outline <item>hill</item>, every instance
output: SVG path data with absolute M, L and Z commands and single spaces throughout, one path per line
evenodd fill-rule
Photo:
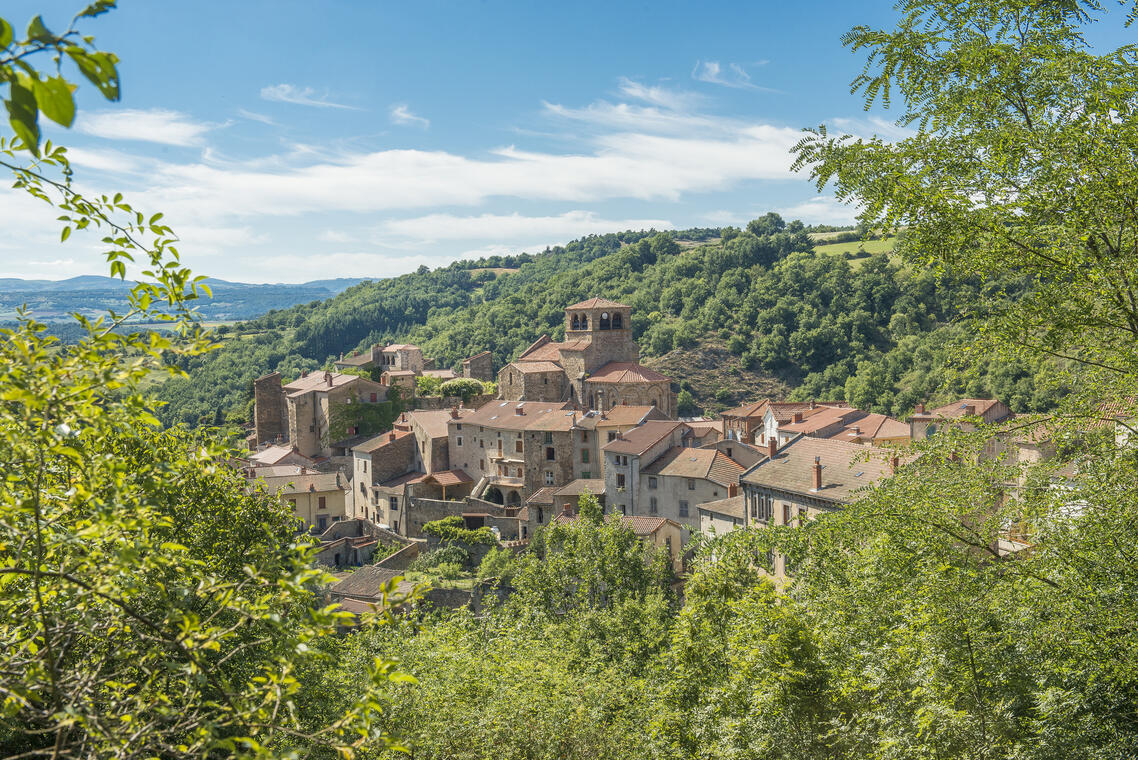
M 998 395 L 1019 410 L 1048 408 L 1062 390 L 1041 384 L 1038 365 L 978 366 L 968 382 L 953 380 L 954 346 L 971 340 L 960 305 L 978 302 L 994 283 L 940 280 L 932 273 L 899 267 L 884 254 L 869 255 L 854 266 L 841 255 L 816 251 L 804 225 L 769 214 L 742 231 L 732 228 L 666 234 L 641 231 L 590 236 L 539 254 L 466 262 L 354 286 L 321 303 L 273 311 L 255 320 L 223 329 L 224 348 L 185 365 L 191 379 L 167 381 L 160 389 L 165 421 L 193 423 L 248 419 L 252 379 L 274 369 L 289 377 L 328 365 L 335 355 L 377 342 L 415 342 L 445 366 L 487 349 L 500 367 L 543 333 L 561 338 L 563 306 L 598 294 L 633 306 L 633 330 L 647 365 L 661 367 L 690 390 L 696 405 L 715 412 L 752 393 L 845 399 L 862 407 L 899 414 L 939 394 Z M 1000 284 L 1014 296 L 1015 283 Z

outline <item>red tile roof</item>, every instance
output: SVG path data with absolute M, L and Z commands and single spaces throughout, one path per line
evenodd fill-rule
M 683 447 L 674 447 L 666 452 L 648 466 L 642 470 L 643 474 L 690 478 L 706 479 L 724 486 L 738 483 L 744 468 L 721 452 L 716 449 L 702 449 Z
M 566 307 L 566 309 L 582 309 L 605 308 L 632 308 L 624 304 L 598 297 L 595 297 Z
M 651 535 L 669 523 L 682 528 L 679 524 L 667 518 L 638 515 L 629 516 L 623 515 L 609 515 L 607 519 L 615 519 L 619 517 L 622 523 L 631 528 L 636 535 L 641 536 Z M 577 515 L 571 515 L 561 512 L 551 520 L 551 524 L 556 523 L 569 524 L 579 519 Z
M 655 371 L 641 365 L 630 362 L 609 362 L 594 372 L 586 379 L 590 382 L 613 383 L 656 382 L 670 382 L 669 378 Z
M 606 444 L 602 449 L 606 452 L 640 455 L 647 451 L 674 431 L 681 426 L 686 427 L 685 423 L 666 420 L 651 420 L 631 430 L 622 433 L 620 437 Z
M 391 430 L 353 447 L 353 451 L 360 451 L 364 453 L 372 453 L 390 444 L 412 435 L 409 431 Z
M 448 470 L 431 473 L 427 479 L 432 479 L 441 486 L 448 487 L 473 482 L 473 479 L 463 470 L 458 469 L 454 470 Z

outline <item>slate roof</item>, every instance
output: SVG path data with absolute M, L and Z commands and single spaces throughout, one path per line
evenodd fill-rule
M 698 509 L 704 511 L 740 520 L 744 519 L 745 513 L 745 504 L 743 495 L 739 495 L 731 497 L 707 502 L 698 505 Z
M 526 505 L 548 506 L 552 506 L 554 492 L 558 490 L 556 486 L 548 486 L 540 489 L 532 494 L 526 501 Z
M 294 494 L 309 492 L 330 492 L 343 490 L 346 484 L 339 476 L 338 472 L 319 473 L 296 475 L 273 476 L 261 478 L 264 482 L 266 490 L 273 493 Z
M 744 471 L 743 467 L 716 449 L 708 449 L 684 447 L 674 447 L 666 452 L 642 470 L 642 474 L 704 479 L 726 486 L 738 483 L 740 474 Z
M 563 486 L 555 490 L 553 496 L 579 496 L 587 491 L 593 495 L 603 495 L 605 492 L 605 479 L 579 479 L 574 480 Z
M 820 439 L 801 436 L 794 439 L 777 452 L 773 459 L 765 458 L 743 474 L 741 483 L 781 490 L 840 503 L 851 503 L 863 497 L 861 490 L 891 475 L 889 461 L 892 451 L 831 439 Z M 817 456 L 822 464 L 822 489 L 813 491 L 813 468 Z
M 329 589 L 329 593 L 334 596 L 350 597 L 359 600 L 374 600 L 380 597 L 382 586 L 393 578 L 401 574 L 397 571 L 378 567 L 374 565 L 367 565 L 359 568 Z
M 409 431 L 393 430 L 381 434 L 353 447 L 353 451 L 359 451 L 365 453 L 371 453 L 391 443 L 397 442 L 405 437 L 413 435 Z
M 683 422 L 664 420 L 651 420 L 631 430 L 622 433 L 621 437 L 607 443 L 602 449 L 606 452 L 641 455 L 681 426 L 686 426 Z
M 630 362 L 608 362 L 586 378 L 589 382 L 610 383 L 660 382 L 670 382 L 669 378 L 662 374 L 641 365 Z
M 632 308 L 627 305 L 603 298 L 595 297 L 566 307 L 566 309 L 582 309 L 605 308 Z

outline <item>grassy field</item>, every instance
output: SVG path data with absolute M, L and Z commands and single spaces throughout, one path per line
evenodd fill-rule
M 895 247 L 896 238 L 816 245 L 814 250 L 818 253 L 826 253 L 841 256 L 848 253 L 855 257 L 861 252 L 865 254 L 859 258 L 851 258 L 850 263 L 851 267 L 859 267 L 870 255 L 882 253 L 892 253 Z

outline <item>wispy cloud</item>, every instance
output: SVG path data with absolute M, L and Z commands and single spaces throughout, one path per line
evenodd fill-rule
M 328 95 L 318 96 L 312 87 L 298 87 L 291 84 L 283 83 L 262 88 L 260 94 L 263 99 L 270 101 L 324 108 L 334 108 L 350 110 L 361 110 L 356 107 L 327 100 Z
M 759 86 L 752 81 L 750 76 L 742 66 L 736 63 L 729 63 L 724 66 L 718 61 L 697 61 L 690 76 L 695 80 L 719 85 L 731 88 L 753 90 L 767 92 L 779 92 L 771 88 Z
M 702 97 L 695 93 L 673 90 L 660 86 L 649 86 L 622 76 L 619 81 L 619 92 L 626 97 L 632 98 L 671 110 L 685 110 L 693 107 L 702 101 Z
M 263 123 L 272 126 L 276 126 L 277 122 L 270 117 L 266 115 L 251 111 L 242 108 L 238 110 L 238 114 L 246 119 Z
M 408 105 L 404 104 L 397 104 L 392 106 L 389 113 L 390 119 L 393 124 L 408 125 L 420 127 L 424 129 L 429 127 L 430 121 L 426 118 L 416 115 L 410 111 Z
M 176 111 L 164 109 L 127 109 L 116 111 L 99 111 L 81 116 L 77 126 L 78 131 L 106 139 L 144 141 L 177 146 L 196 146 L 202 144 L 203 135 L 218 125 L 192 120 L 186 115 Z
M 854 224 L 859 210 L 857 206 L 842 203 L 835 197 L 831 195 L 820 195 L 797 204 L 776 210 L 786 219 L 799 219 L 807 224 L 823 223 L 828 224 Z

